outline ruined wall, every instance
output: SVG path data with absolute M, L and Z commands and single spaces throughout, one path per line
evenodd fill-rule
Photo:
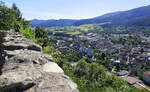
M 5 57 L 4 63 L 1 67 L 3 68 L 1 70 L 2 72 L 0 76 L 0 92 L 78 92 L 77 87 L 77 86 L 69 77 L 65 75 L 63 71 L 56 63 L 52 62 L 52 57 L 42 53 L 42 48 L 38 45 L 27 39 L 23 36 L 18 33 L 13 31 L 8 31 L 10 32 L 7 32 L 5 37 L 4 38 L 4 42 L 1 42 L 4 47 L 3 51 L 1 48 L 1 52 L 4 52 L 6 56 L 2 56 L 1 54 L 1 58 L 4 57 Z

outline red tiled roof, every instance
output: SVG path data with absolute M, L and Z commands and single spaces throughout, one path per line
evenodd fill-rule
M 148 72 L 145 72 L 142 74 L 150 76 L 150 71 L 146 71 Z
M 136 82 L 140 82 L 142 81 L 137 78 L 133 77 L 125 77 L 122 79 L 126 81 L 130 84 L 135 84 Z
M 122 78 L 123 79 L 129 83 L 130 84 L 137 88 L 143 89 L 142 88 L 146 89 L 150 91 L 150 89 L 147 85 L 143 84 L 143 82 L 137 78 L 135 77 L 129 77 L 131 76 Z

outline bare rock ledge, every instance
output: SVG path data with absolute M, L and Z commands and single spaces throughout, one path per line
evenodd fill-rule
M 38 45 L 27 39 L 23 36 L 16 32 L 12 31 L 8 31 L 7 33 L 6 31 L 6 37 L 4 37 L 4 43 L 3 41 L 5 56 L 5 60 L 3 65 L 1 69 L 2 74 L 0 76 L 0 92 L 78 92 L 77 86 L 69 77 L 64 74 L 64 72 L 56 63 L 52 62 L 52 57 L 42 53 L 42 48 Z

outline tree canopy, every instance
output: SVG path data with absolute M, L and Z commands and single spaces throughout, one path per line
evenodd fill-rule
M 1 2 L 0 5 L 0 30 L 6 30 L 13 29 L 16 22 L 16 15 L 15 17 L 16 11 L 12 9 L 7 7 Z

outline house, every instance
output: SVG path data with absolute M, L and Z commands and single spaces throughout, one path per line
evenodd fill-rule
M 86 55 L 87 54 L 89 56 L 91 56 L 93 54 L 93 50 L 92 49 L 88 49 L 88 48 L 84 51 Z
M 80 50 L 81 45 L 79 44 L 81 43 L 73 43 L 72 46 L 75 50 Z
M 129 72 L 124 70 L 121 71 L 117 73 L 118 75 L 119 76 L 123 78 L 123 77 L 127 77 L 129 74 Z
M 111 63 L 114 64 L 122 62 L 120 60 L 110 59 Z
M 150 52 L 150 47 L 146 46 L 148 47 L 144 47 L 144 52 Z
M 90 37 L 94 37 L 98 34 L 92 33 L 88 33 L 87 36 Z
M 142 81 L 135 77 L 127 76 L 129 77 L 122 77 L 122 79 L 128 82 L 128 83 L 136 88 L 141 89 L 146 89 L 150 91 L 150 88 L 142 82 Z
M 143 82 L 142 81 L 135 77 L 127 76 L 129 77 L 123 77 L 122 79 L 126 81 L 130 84 L 133 85 L 139 82 Z
M 89 56 L 91 56 L 93 54 L 93 50 L 88 48 L 82 47 L 81 46 L 79 50 L 83 53 Z
M 58 40 L 57 43 L 58 46 L 61 47 L 65 46 L 66 45 L 66 41 L 62 40 Z

